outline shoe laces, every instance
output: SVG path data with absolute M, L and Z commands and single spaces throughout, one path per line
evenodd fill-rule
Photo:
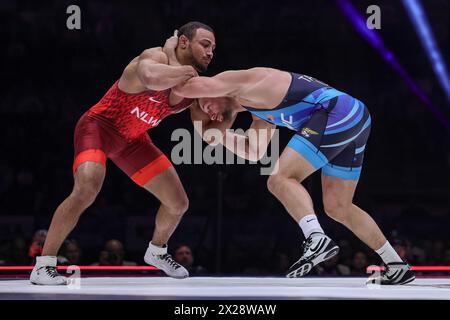
M 170 254 L 159 255 L 160 259 L 161 259 L 168 263 L 171 267 L 175 269 L 175 270 L 181 267 L 181 265 L 174 260 Z
M 57 271 L 56 267 L 54 267 L 46 266 L 45 268 L 44 266 L 46 274 L 52 278 L 58 277 L 59 275 Z
M 381 273 L 382 276 L 384 276 L 390 273 L 391 270 L 389 265 L 387 264 L 385 264 L 384 267 L 384 269 Z
M 302 249 L 301 249 L 303 253 L 303 255 L 306 254 L 306 253 L 311 246 L 312 244 L 312 237 L 307 237 L 309 238 L 304 241 L 303 241 L 302 245 Z
M 392 272 L 392 266 L 390 264 L 386 264 L 385 263 L 384 268 L 383 274 L 388 274 Z M 400 266 L 397 268 L 401 268 L 401 264 Z M 394 270 L 395 272 L 395 269 Z

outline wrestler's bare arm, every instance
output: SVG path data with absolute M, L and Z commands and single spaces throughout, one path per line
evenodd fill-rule
M 119 81 L 119 85 L 120 89 L 130 93 L 140 92 L 147 89 L 159 91 L 164 90 L 172 87 L 193 77 L 197 76 L 197 73 L 193 67 L 189 65 L 169 65 L 169 60 L 167 56 L 162 50 L 161 48 L 151 48 L 145 50 L 126 67 Z
M 185 82 L 178 85 L 173 88 L 174 93 L 187 98 L 210 97 L 222 97 L 224 96 L 235 97 L 239 96 L 239 93 L 243 91 L 248 87 L 253 85 L 256 79 L 254 69 L 250 69 L 248 70 L 225 71 L 213 77 L 198 77 L 192 78 Z
M 253 117 L 253 121 L 246 135 L 237 134 L 228 130 L 232 127 L 238 112 L 234 112 L 229 119 L 225 119 L 222 121 L 211 120 L 209 116 L 203 112 L 196 102 L 190 107 L 192 121 L 196 130 L 208 144 L 215 145 L 221 143 L 228 149 L 240 157 L 253 161 L 258 161 L 263 157 L 274 134 L 276 126 L 256 117 Z M 208 134 L 208 129 L 218 129 L 221 133 L 222 138 L 221 141 L 214 139 L 214 135 Z
M 253 117 L 253 121 L 248 131 L 243 135 L 227 131 L 225 137 L 224 146 L 231 151 L 240 157 L 252 161 L 258 161 L 263 157 L 267 150 L 267 148 L 275 132 L 276 126 L 254 116 Z

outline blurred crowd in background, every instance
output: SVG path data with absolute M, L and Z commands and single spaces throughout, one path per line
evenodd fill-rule
M 224 264 L 227 268 L 220 273 L 232 275 L 261 276 L 284 276 L 285 272 L 300 254 L 300 250 L 294 250 L 287 252 L 283 250 L 274 250 L 273 243 L 267 242 L 262 246 L 252 246 L 253 252 L 236 245 L 227 250 Z M 144 265 L 142 258 L 132 254 L 126 250 L 122 242 L 116 239 L 107 240 L 99 251 L 90 257 L 85 255 L 84 251 L 75 238 L 69 238 L 64 243 L 58 257 L 58 265 L 124 266 Z M 347 240 L 338 241 L 341 251 L 338 255 L 318 266 L 312 271 L 311 276 L 364 276 L 368 274 L 368 266 L 380 264 L 379 258 L 371 250 Z M 450 256 L 449 241 L 429 240 L 415 242 L 393 237 L 393 246 L 402 258 L 415 265 L 450 265 Z M 29 265 L 34 264 L 36 256 L 40 254 L 48 230 L 41 229 L 34 233 L 31 243 L 21 236 L 17 235 L 9 242 L 0 246 L 0 265 Z M 204 276 L 217 274 L 213 262 L 215 256 L 214 252 L 210 252 L 209 257 L 205 257 L 203 252 L 198 249 L 196 253 L 188 243 L 178 243 L 171 247 L 170 251 L 175 260 L 188 269 L 191 276 Z

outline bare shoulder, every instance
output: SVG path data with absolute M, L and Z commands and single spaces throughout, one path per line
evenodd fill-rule
M 166 55 L 162 50 L 162 47 L 154 47 L 143 50 L 141 54 L 130 61 L 128 65 L 125 68 L 119 80 L 119 88 L 123 91 L 129 93 L 138 93 L 146 90 L 138 78 L 136 73 L 138 65 L 141 61 L 146 60 L 153 63 L 157 63 L 168 64 L 168 59 Z
M 148 59 L 150 59 L 158 63 L 168 64 L 168 59 L 167 55 L 163 52 L 162 47 L 152 47 L 154 48 L 149 48 L 144 50 L 139 56 L 139 60 Z
M 141 52 L 139 56 L 135 57 L 132 61 L 131 59 L 130 63 L 126 66 L 125 71 L 129 68 L 133 72 L 135 67 L 140 61 L 145 60 L 150 60 L 155 63 L 157 63 L 168 64 L 168 60 L 167 55 L 163 52 L 161 47 L 155 47 L 153 48 L 145 49 L 145 50 Z
M 247 80 L 252 83 L 256 84 L 260 87 L 273 88 L 281 84 L 290 83 L 292 78 L 290 73 L 282 70 L 272 68 L 260 67 L 249 69 L 251 73 Z
M 258 77 L 277 76 L 281 76 L 287 73 L 287 72 L 277 69 L 266 67 L 255 67 L 248 70 L 251 71 L 253 75 Z
M 259 78 L 263 75 L 263 71 L 261 70 L 256 70 L 259 68 L 251 68 L 253 69 L 239 70 L 230 70 L 220 73 L 213 77 L 214 78 L 228 83 L 229 84 L 239 85 L 243 83 L 247 83 Z
M 250 69 L 242 70 L 233 70 L 225 72 L 224 73 L 228 73 L 227 76 L 231 78 L 235 78 L 232 80 L 239 80 L 247 83 L 250 82 L 260 81 L 262 79 L 267 78 L 265 77 L 275 74 L 273 73 L 281 72 L 278 70 L 269 68 L 261 67 L 255 67 Z
M 281 74 L 286 72 L 280 70 L 271 68 L 263 67 L 254 67 L 254 68 L 239 70 L 231 70 L 225 71 L 216 75 L 215 77 L 218 78 L 227 78 L 232 79 L 230 78 L 238 79 L 236 78 L 246 79 L 244 78 L 251 79 L 260 78 L 275 74 Z

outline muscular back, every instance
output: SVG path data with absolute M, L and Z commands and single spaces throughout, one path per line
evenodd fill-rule
M 236 98 L 241 105 L 261 109 L 270 109 L 280 104 L 288 90 L 292 79 L 290 73 L 275 69 L 258 67 L 246 70 L 236 70 L 223 72 L 213 77 L 197 77 L 189 79 L 188 81 L 173 88 L 176 94 L 189 98 L 208 97 L 222 97 L 226 96 Z
M 290 73 L 270 68 L 261 68 L 259 67 L 236 72 L 242 73 L 239 77 L 243 82 L 231 96 L 235 98 L 243 105 L 255 108 L 270 109 L 280 104 L 288 90 L 292 79 Z

